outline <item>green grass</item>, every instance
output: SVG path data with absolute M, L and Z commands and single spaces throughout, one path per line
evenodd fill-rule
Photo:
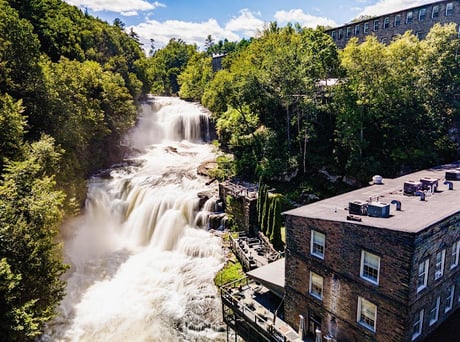
M 217 286 L 221 286 L 236 280 L 240 279 L 246 275 L 243 271 L 241 264 L 237 261 L 232 260 L 228 260 L 225 265 L 217 274 L 214 281 Z

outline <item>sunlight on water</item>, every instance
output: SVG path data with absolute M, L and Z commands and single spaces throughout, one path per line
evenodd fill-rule
M 208 200 L 203 211 L 199 213 L 199 192 L 212 190 L 196 172 L 199 163 L 214 159 L 211 146 L 200 142 L 203 119 L 208 115 L 199 106 L 170 98 L 154 98 L 142 106 L 138 124 L 127 138 L 136 154 L 129 158 L 131 166 L 112 170 L 110 179 L 95 178 L 90 181 L 85 213 L 62 227 L 66 237 L 64 244 L 66 261 L 73 266 L 68 274 L 67 294 L 59 309 L 60 315 L 48 327 L 42 341 L 206 341 L 225 340 L 219 331 L 222 316 L 219 297 L 212 279 L 223 264 L 223 253 L 219 238 L 206 231 L 206 215 L 212 211 L 213 200 Z

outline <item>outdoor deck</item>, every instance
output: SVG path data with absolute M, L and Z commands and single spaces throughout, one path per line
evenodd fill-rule
M 283 301 L 269 290 L 256 282 L 247 278 L 243 278 L 226 286 L 221 289 L 222 303 L 225 323 L 246 341 L 263 342 L 267 341 L 272 342 L 277 342 L 300 341 L 297 332 L 292 329 L 284 320 L 284 314 Z

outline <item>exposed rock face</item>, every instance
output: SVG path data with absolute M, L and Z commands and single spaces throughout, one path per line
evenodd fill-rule
M 217 168 L 217 162 L 215 161 L 207 161 L 200 165 L 197 170 L 197 173 L 201 175 L 210 177 L 210 171 Z

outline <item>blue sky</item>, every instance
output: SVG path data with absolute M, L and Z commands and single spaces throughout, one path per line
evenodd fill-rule
M 64 0 L 70 4 L 75 5 L 83 10 L 110 23 L 116 18 L 121 19 L 128 29 L 132 28 L 138 34 L 146 49 L 150 48 L 150 39 L 154 38 L 157 49 L 163 47 L 172 38 L 180 38 L 188 43 L 195 44 L 201 47 L 209 34 L 217 41 L 226 38 L 231 41 L 235 41 L 257 35 L 268 22 L 276 21 L 280 27 L 290 23 L 299 23 L 303 26 L 314 27 L 321 25 L 338 26 L 362 15 L 377 15 L 415 6 L 433 2 L 433 0 L 322 0 L 316 1 L 302 0 L 170 0 Z

